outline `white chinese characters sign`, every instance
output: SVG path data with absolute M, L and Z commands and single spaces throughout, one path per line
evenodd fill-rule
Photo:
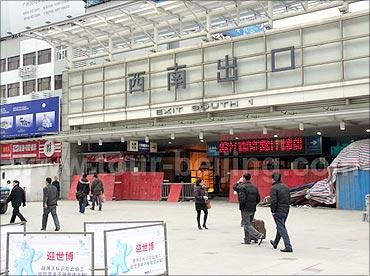
M 165 224 L 158 224 L 156 225 L 151 225 L 117 230 L 105 231 L 105 264 L 107 271 L 107 275 L 168 275 L 166 236 Z
M 17 233 L 8 233 L 8 247 L 7 268 L 9 275 L 81 275 L 93 275 L 93 233 L 87 233 L 28 233 L 25 235 Z

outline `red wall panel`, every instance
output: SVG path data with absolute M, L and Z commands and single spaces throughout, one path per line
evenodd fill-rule
M 289 188 L 293 188 L 312 182 L 318 181 L 327 177 L 327 170 L 279 170 L 282 176 L 282 182 L 286 184 Z M 273 170 L 252 170 L 248 171 L 252 176 L 251 180 L 253 184 L 257 186 L 259 192 L 262 199 L 270 194 L 272 183 L 271 175 L 272 177 Z M 233 186 L 240 178 L 246 171 L 240 170 L 232 170 L 230 176 L 229 202 L 238 202 L 237 194 L 236 196 L 233 190 Z

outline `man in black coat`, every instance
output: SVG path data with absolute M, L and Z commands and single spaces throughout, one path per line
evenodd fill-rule
M 292 246 L 290 242 L 289 236 L 285 224 L 286 220 L 288 216 L 290 205 L 290 190 L 286 185 L 281 182 L 281 175 L 278 173 L 273 173 L 272 177 L 273 181 L 273 185 L 271 189 L 270 195 L 271 203 L 271 212 L 275 221 L 277 230 L 276 236 L 274 242 L 272 239 L 270 242 L 275 250 L 276 249 L 281 238 L 282 237 L 285 245 L 285 249 L 279 250 L 282 252 L 293 252 Z
M 244 244 L 251 244 L 251 238 L 259 241 L 258 244 L 259 246 L 264 238 L 265 238 L 263 234 L 259 232 L 253 227 L 251 223 L 254 217 L 256 211 L 256 207 L 260 200 L 260 196 L 257 188 L 250 182 L 251 176 L 248 172 L 233 186 L 234 191 L 238 193 L 239 204 L 239 208 L 241 212 L 242 219 L 242 223 L 241 223 L 244 228 L 244 233 L 245 235 L 244 240 Z
M 85 211 L 85 209 L 88 204 L 87 200 L 87 196 L 90 192 L 90 183 L 87 178 L 87 175 L 85 174 L 84 173 L 82 177 L 79 181 L 76 188 L 76 195 L 77 199 L 79 202 L 79 209 L 80 213 L 84 213 Z
M 14 223 L 17 216 L 19 217 L 22 223 L 28 222 L 27 221 L 20 212 L 19 209 L 22 204 L 24 208 L 26 206 L 25 193 L 25 191 L 18 185 L 20 184 L 18 180 L 14 180 L 13 183 L 13 188 L 7 200 L 7 205 L 10 201 L 12 203 L 13 211 L 10 223 Z
M 46 185 L 43 189 L 43 209 L 42 226 L 41 231 L 45 231 L 47 226 L 47 222 L 49 213 L 51 213 L 54 221 L 55 227 L 55 231 L 59 231 L 60 229 L 60 225 L 56 210 L 58 198 L 58 191 L 56 187 L 52 184 L 52 180 L 49 176 L 46 179 Z
M 58 180 L 58 176 L 55 176 L 54 178 L 54 182 L 53 180 L 52 185 L 53 185 L 57 188 L 58 194 L 58 199 L 60 199 L 60 182 Z

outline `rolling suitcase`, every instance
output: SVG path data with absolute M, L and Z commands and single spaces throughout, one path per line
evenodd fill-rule
M 264 235 L 264 238 L 266 238 L 266 231 L 265 224 L 263 220 L 255 219 L 254 218 L 251 224 L 252 224 L 252 225 L 256 230 Z M 256 240 L 255 242 L 257 242 Z

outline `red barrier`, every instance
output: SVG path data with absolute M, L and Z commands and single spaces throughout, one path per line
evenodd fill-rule
M 98 178 L 103 182 L 104 190 L 105 200 L 110 201 L 112 200 L 113 195 L 114 191 L 115 179 L 115 175 L 113 174 L 98 174 Z M 69 201 L 70 200 L 76 200 L 75 193 L 76 193 L 76 189 L 78 182 L 81 178 L 81 176 L 79 175 L 73 175 L 71 179 L 71 184 L 68 196 Z M 93 178 L 93 175 L 88 175 L 87 178 L 90 182 L 90 189 Z
M 323 179 L 327 177 L 327 170 L 289 170 L 279 170 L 282 176 L 282 182 L 286 184 L 289 188 L 293 188 L 312 182 L 318 181 Z M 274 170 L 252 170 L 248 171 L 251 175 L 251 182 L 258 188 L 260 195 L 262 199 L 270 194 L 272 183 L 271 177 Z M 234 195 L 233 186 L 240 178 L 246 171 L 240 170 L 232 170 L 230 176 L 229 201 L 232 202 L 239 202 L 236 193 Z
M 141 172 L 137 173 L 129 172 L 125 172 L 121 174 L 120 173 L 121 183 L 117 184 L 114 190 L 114 195 L 117 199 L 121 200 L 125 199 L 132 200 L 144 200 L 159 201 L 161 198 L 161 186 L 163 182 L 163 173 L 159 172 Z
M 171 184 L 170 187 L 170 192 L 168 196 L 167 202 L 178 202 L 180 197 L 183 185 L 181 184 Z

